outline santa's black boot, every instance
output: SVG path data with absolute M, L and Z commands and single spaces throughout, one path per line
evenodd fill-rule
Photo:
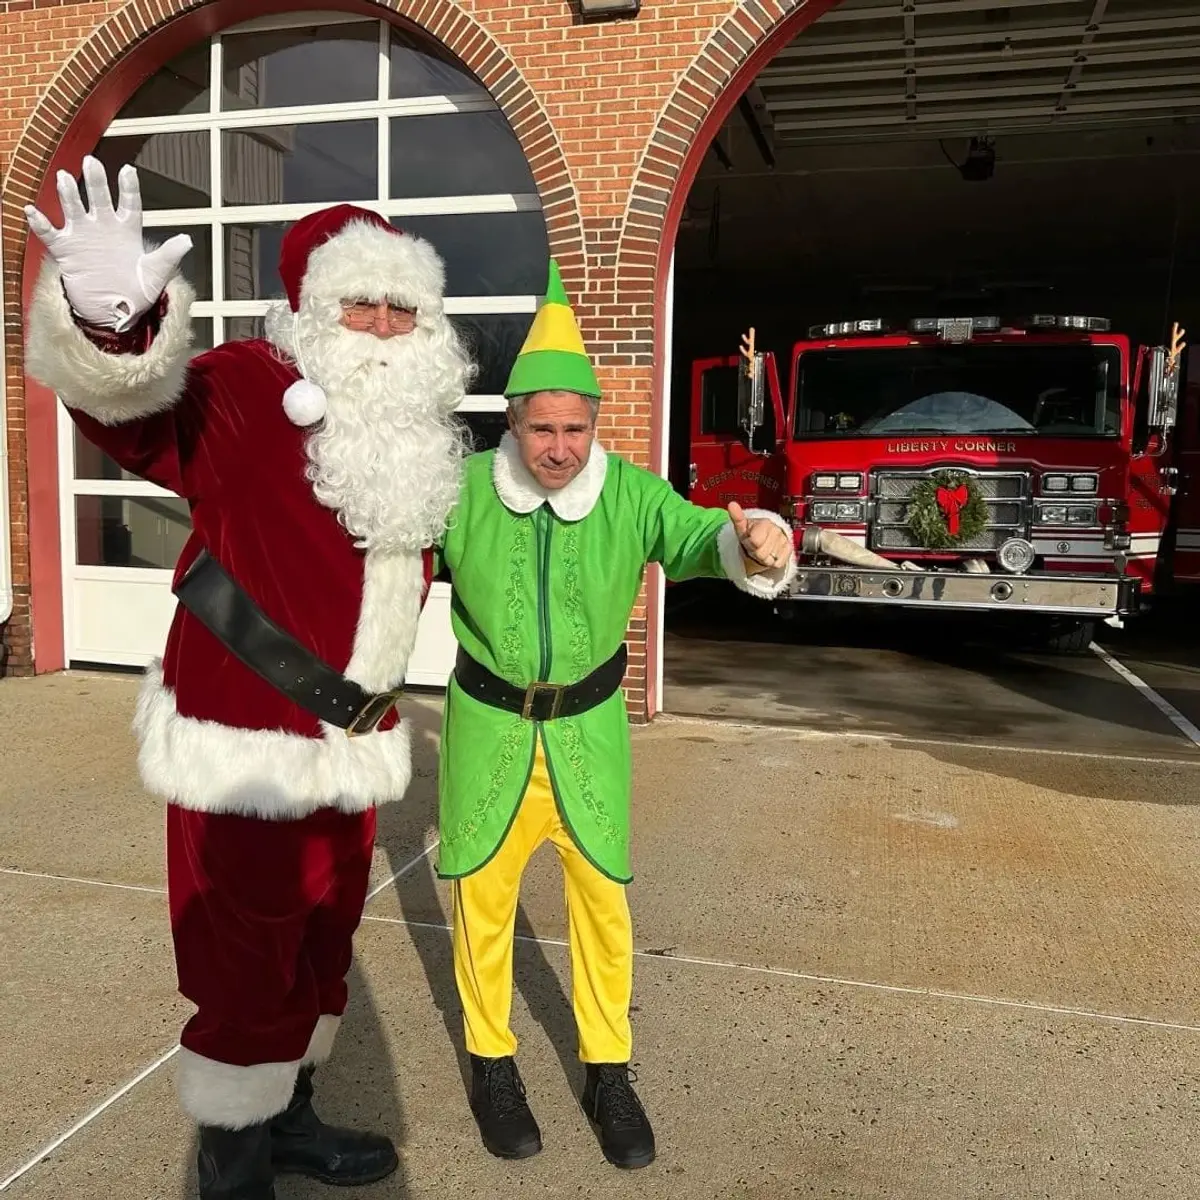
M 263 1123 L 236 1131 L 209 1126 L 200 1126 L 197 1164 L 200 1200 L 275 1200 L 269 1124 Z
M 522 1159 L 538 1153 L 542 1148 L 540 1131 L 526 1100 L 526 1092 L 513 1057 L 485 1058 L 471 1055 L 472 1081 L 470 1103 L 486 1149 L 495 1156 L 507 1159 Z
M 654 1160 L 656 1153 L 654 1134 L 649 1120 L 632 1086 L 636 1078 L 626 1064 L 586 1064 L 586 1081 L 582 1102 L 586 1115 L 599 1130 L 601 1148 L 607 1160 L 615 1166 L 630 1169 L 647 1166 Z
M 392 1142 L 382 1135 L 352 1131 L 326 1125 L 313 1110 L 313 1067 L 301 1067 L 298 1073 L 293 1097 L 287 1109 L 270 1121 L 270 1148 L 272 1163 L 277 1173 L 302 1175 L 336 1186 L 355 1186 L 373 1183 L 390 1175 L 398 1166 L 399 1160 Z

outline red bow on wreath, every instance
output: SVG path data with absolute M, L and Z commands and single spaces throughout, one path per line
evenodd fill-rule
M 960 484 L 955 487 L 938 487 L 936 494 L 937 504 L 945 519 L 948 534 L 952 537 L 958 536 L 960 527 L 960 515 L 969 498 L 968 490 L 965 484 Z

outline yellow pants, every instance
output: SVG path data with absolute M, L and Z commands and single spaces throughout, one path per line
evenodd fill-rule
M 579 1058 L 588 1063 L 625 1063 L 631 1058 L 632 1038 L 629 1019 L 633 958 L 632 927 L 624 887 L 603 875 L 580 853 L 558 812 L 539 737 L 532 775 L 510 830 L 496 855 L 478 872 L 454 882 L 453 952 L 456 980 L 464 1014 L 466 1046 L 473 1055 L 498 1058 L 514 1054 L 518 1042 L 510 1028 L 514 929 L 521 876 L 534 851 L 548 839 L 554 844 L 564 870 L 574 1011 L 578 1033 Z

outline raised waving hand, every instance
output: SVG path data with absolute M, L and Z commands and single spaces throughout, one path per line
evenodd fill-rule
M 193 244 L 188 234 L 179 234 L 149 252 L 143 242 L 140 188 L 136 168 L 127 164 L 118 173 L 118 201 L 115 209 L 105 168 L 95 157 L 83 159 L 83 179 L 88 201 L 86 209 L 80 189 L 67 171 L 58 172 L 57 189 L 63 213 L 63 226 L 57 229 L 39 209 L 27 205 L 25 212 L 30 229 L 41 240 L 59 268 L 68 301 L 79 318 L 90 324 L 125 331 L 154 305 Z

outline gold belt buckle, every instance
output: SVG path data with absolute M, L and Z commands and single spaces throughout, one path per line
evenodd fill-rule
M 544 719 L 555 720 L 559 714 L 566 685 L 555 684 L 542 682 L 534 682 L 526 690 L 522 714 L 523 719 L 528 720 L 532 719 L 532 709 L 538 693 L 542 691 L 553 693 L 553 700 L 549 716 Z
M 369 698 L 346 728 L 347 737 L 351 738 L 375 730 L 379 723 L 396 703 L 403 693 L 403 686 Z

